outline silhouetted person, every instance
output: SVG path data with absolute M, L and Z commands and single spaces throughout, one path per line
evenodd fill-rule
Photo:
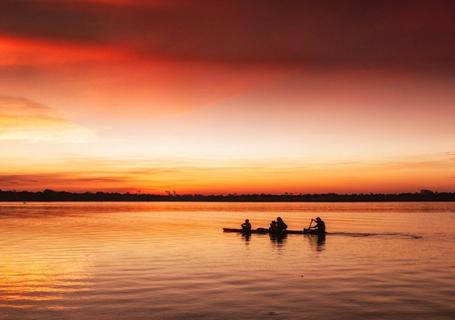
M 276 233 L 278 230 L 277 222 L 274 220 L 272 221 L 271 221 L 269 229 L 270 233 Z
M 325 237 L 326 232 L 326 228 L 325 223 L 320 217 L 318 217 L 314 220 L 316 223 L 316 225 L 312 227 L 311 228 L 311 229 L 315 229 L 317 232 L 318 237 Z
M 251 231 L 251 227 L 252 229 L 251 222 L 250 224 L 249 219 L 246 219 L 244 223 L 242 225 L 241 223 L 242 232 L 246 233 L 250 233 Z
M 281 217 L 278 217 L 276 221 L 277 227 L 277 231 L 280 233 L 284 233 L 286 230 L 288 226 L 287 225 L 283 220 Z

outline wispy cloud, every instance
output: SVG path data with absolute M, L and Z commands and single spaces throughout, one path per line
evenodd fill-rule
M 129 190 L 128 183 L 131 179 L 125 176 L 113 174 L 110 176 L 92 176 L 74 172 L 67 172 L 65 173 L 48 173 L 26 174 L 12 174 L 0 175 L 0 188 L 8 189 L 27 190 L 41 190 L 47 188 L 53 188 L 61 190 L 109 190 L 113 189 L 118 190 Z
M 27 99 L 11 97 L 0 97 L 0 140 L 40 141 L 71 142 L 81 142 L 93 138 L 93 133 L 88 129 L 73 123 L 63 118 L 59 117 L 55 110 L 49 107 Z
M 203 160 L 174 161 L 163 159 L 148 160 L 144 159 L 113 160 L 100 158 L 72 159 L 59 163 L 44 165 L 38 169 L 26 168 L 5 169 L 0 174 L 0 188 L 22 190 L 41 190 L 47 188 L 58 190 L 81 191 L 137 191 L 159 193 L 169 190 L 175 190 L 181 193 L 188 192 L 216 193 L 239 192 L 394 192 L 419 190 L 422 186 L 431 185 L 432 189 L 440 191 L 451 190 L 454 178 L 451 174 L 451 162 L 440 155 L 435 158 L 424 156 L 404 159 L 400 161 L 378 162 L 366 162 L 352 161 L 328 163 L 305 163 L 301 162 L 271 163 L 267 164 L 262 161 L 243 163 L 233 161 L 229 163 L 223 162 L 207 162 Z
M 455 161 L 455 152 L 446 152 L 446 155 L 450 157 L 450 160 Z

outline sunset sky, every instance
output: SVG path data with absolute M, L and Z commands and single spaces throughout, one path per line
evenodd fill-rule
M 455 191 L 455 1 L 300 1 L 56 0 L 1 0 L 0 8 L 0 190 L 19 190 L 119 191 L 161 193 L 171 189 L 181 193 L 304 192 L 395 192 L 420 190 Z

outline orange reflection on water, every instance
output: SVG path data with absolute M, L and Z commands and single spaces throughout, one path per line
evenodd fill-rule
M 433 316 L 441 316 L 442 312 L 453 311 L 453 295 L 446 294 L 454 288 L 455 250 L 450 239 L 455 240 L 455 229 L 445 227 L 446 234 L 442 235 L 427 227 L 432 220 L 434 227 L 453 226 L 455 208 L 453 204 L 328 204 L 160 203 L 108 203 L 100 204 L 0 204 L 0 313 L 14 319 L 63 319 L 70 317 L 88 319 L 142 319 L 146 317 L 177 319 L 187 316 L 210 319 L 220 317 L 253 318 L 281 310 L 281 317 L 291 318 L 307 311 L 312 318 L 335 317 L 333 306 L 340 312 L 355 317 L 374 308 L 376 313 L 388 318 L 394 318 L 390 312 L 398 307 L 407 309 L 417 317 L 425 310 L 433 308 Z M 250 218 L 254 227 L 265 226 L 278 216 L 283 217 L 291 230 L 307 227 L 310 217 L 321 216 L 327 221 L 329 234 L 324 241 L 300 235 L 281 237 L 254 234 L 248 237 L 233 233 L 222 233 L 222 227 L 237 227 L 244 218 Z M 315 304 L 324 306 L 319 309 L 312 308 Z M 352 302 L 359 306 L 353 311 Z

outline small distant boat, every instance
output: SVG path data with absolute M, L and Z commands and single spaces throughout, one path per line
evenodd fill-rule
M 237 233 L 248 234 L 270 234 L 271 232 L 267 229 L 263 228 L 254 229 L 249 232 L 245 232 L 241 229 L 231 228 L 223 228 L 223 232 Z M 282 234 L 299 234 L 314 235 L 318 235 L 317 230 L 313 230 L 307 229 L 306 228 L 302 230 L 287 230 Z M 278 234 L 280 234 L 281 233 L 276 233 Z M 272 234 L 276 234 L 274 233 L 272 233 Z

